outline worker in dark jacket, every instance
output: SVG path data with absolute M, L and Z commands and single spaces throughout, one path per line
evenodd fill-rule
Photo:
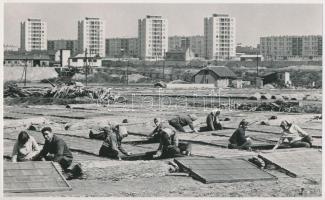
M 154 118 L 154 123 L 156 127 L 155 128 L 148 136 L 149 137 L 149 141 L 154 142 L 160 142 L 161 137 L 161 133 L 162 129 L 167 128 L 175 129 L 173 128 L 175 127 L 173 127 L 167 122 L 162 121 L 160 118 Z
M 197 133 L 197 129 L 196 131 L 193 124 L 193 121 L 197 120 L 199 118 L 194 114 L 188 114 L 190 115 L 182 116 L 178 116 L 168 121 L 170 125 L 174 127 L 177 130 L 181 132 L 186 132 L 183 127 L 188 125 L 192 130 L 193 132 Z
M 45 143 L 39 155 L 39 159 L 44 160 L 48 160 L 56 162 L 58 162 L 64 171 L 68 173 L 68 179 L 76 178 L 82 175 L 82 171 L 80 163 L 77 164 L 72 167 L 71 165 L 73 160 L 73 157 L 71 152 L 64 140 L 52 133 L 52 129 L 49 127 L 44 127 L 41 131 L 45 140 Z
M 64 140 L 60 138 L 52 133 L 52 129 L 49 127 L 44 127 L 41 131 L 45 140 L 45 143 L 40 153 L 41 157 L 45 159 L 46 160 L 52 160 L 59 163 L 63 169 L 66 169 L 71 165 L 73 158 L 72 154 Z
M 231 148 L 246 149 L 250 149 L 251 145 L 252 145 L 252 141 L 249 137 L 245 136 L 245 130 L 247 129 L 248 123 L 246 120 L 242 120 L 239 125 L 239 126 L 236 130 L 232 135 L 229 140 L 230 144 L 229 143 L 228 148 L 233 149 Z
M 122 139 L 128 136 L 128 133 L 126 127 L 124 126 L 111 123 L 110 126 L 105 127 L 107 134 L 107 135 L 103 142 L 103 143 L 99 151 L 99 156 L 112 158 L 121 160 L 121 156 L 120 152 L 125 155 L 129 156 L 131 153 L 126 151 L 122 146 Z
M 173 157 L 178 154 L 180 154 L 180 150 L 178 146 L 178 139 L 177 134 L 175 130 L 171 128 L 165 128 L 160 131 L 160 143 L 157 151 L 155 155 L 153 155 L 153 158 L 169 158 Z
M 218 110 L 213 110 L 213 111 L 209 113 L 206 120 L 207 126 L 208 131 L 221 130 L 223 129 L 219 119 L 220 111 Z

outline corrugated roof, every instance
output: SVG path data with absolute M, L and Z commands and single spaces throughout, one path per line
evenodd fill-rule
M 199 74 L 202 71 L 211 71 L 217 75 L 218 76 L 224 78 L 237 78 L 236 74 L 228 68 L 224 66 L 208 66 L 198 72 Z

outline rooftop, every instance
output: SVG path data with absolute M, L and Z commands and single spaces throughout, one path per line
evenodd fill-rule
M 237 78 L 237 75 L 232 71 L 228 68 L 224 66 L 216 66 L 210 65 L 200 70 L 197 74 L 203 71 L 211 71 L 218 76 L 224 78 Z M 195 73 L 194 77 L 196 75 Z

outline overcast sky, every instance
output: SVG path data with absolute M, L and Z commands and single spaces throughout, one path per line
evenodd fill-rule
M 30 18 L 39 18 L 47 22 L 48 30 L 48 39 L 77 39 L 77 22 L 85 17 L 98 17 L 104 19 L 106 24 L 106 38 L 119 37 L 137 37 L 138 19 L 143 18 L 147 15 L 160 15 L 169 20 L 168 21 L 169 36 L 180 35 L 203 35 L 203 23 L 204 17 L 210 17 L 213 13 L 224 14 L 228 14 L 236 19 L 236 31 L 237 43 L 241 43 L 254 46 L 259 43 L 259 36 L 282 35 L 307 35 L 322 34 L 322 4 L 139 4 L 118 4 L 108 3 L 104 4 L 86 3 L 55 3 L 30 3 L 26 4 L 20 3 L 6 3 L 4 6 L 4 44 L 20 45 L 20 22 Z

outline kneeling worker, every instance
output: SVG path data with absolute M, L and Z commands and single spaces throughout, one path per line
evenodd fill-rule
M 71 152 L 64 140 L 52 133 L 52 129 L 49 127 L 44 127 L 41 131 L 45 140 L 45 143 L 39 155 L 39 159 L 52 161 L 57 162 L 59 163 L 62 168 L 67 174 L 67 179 L 70 179 L 77 178 L 83 175 L 80 162 L 72 167 L 71 166 L 73 159 L 72 153 Z
M 236 130 L 232 135 L 229 140 L 230 144 L 229 143 L 228 148 L 233 149 L 233 148 L 240 149 L 250 149 L 252 144 L 252 140 L 247 136 L 245 136 L 245 130 L 247 129 L 248 123 L 245 119 L 241 121 L 238 128 Z
M 105 127 L 105 131 L 107 134 L 106 138 L 105 138 L 101 147 L 99 151 L 99 156 L 113 158 L 121 160 L 120 154 L 119 152 L 123 153 L 123 154 L 128 156 L 132 154 L 131 153 L 126 151 L 122 146 L 122 139 L 128 136 L 128 133 L 126 127 L 124 126 L 111 123 L 109 126 Z
M 170 128 L 165 128 L 160 131 L 160 143 L 156 154 L 152 156 L 154 157 L 152 158 L 169 158 L 174 157 L 178 154 L 180 154 L 180 150 L 178 146 L 178 139 L 176 131 Z
M 281 122 L 280 126 L 282 129 L 282 135 L 277 143 L 272 150 L 274 151 L 274 150 L 278 148 L 278 146 L 282 143 L 287 143 L 289 144 L 291 148 L 297 148 L 301 147 L 310 148 L 312 145 L 312 139 L 307 132 L 306 132 L 297 125 L 289 122 L 285 120 Z
M 206 120 L 207 126 L 208 131 L 221 130 L 223 129 L 222 125 L 221 125 L 219 117 L 220 113 L 220 111 L 218 110 L 213 110 L 213 111 L 209 113 Z

